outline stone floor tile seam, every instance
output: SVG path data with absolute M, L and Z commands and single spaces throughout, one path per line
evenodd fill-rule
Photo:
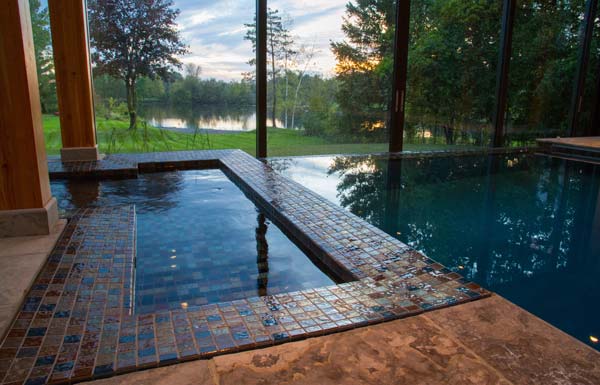
M 461 347 L 466 351 L 470 352 L 474 356 L 486 367 L 496 374 L 500 378 L 505 381 L 509 384 L 514 384 L 514 382 L 505 377 L 504 373 L 503 373 L 490 362 L 472 349 L 464 344 L 460 339 L 450 333 L 446 332 L 445 328 L 437 323 L 433 320 L 427 317 L 427 313 L 424 313 L 419 316 L 420 317 L 434 327 L 439 330 L 439 333 L 444 335 L 444 336 L 452 341 L 457 345 Z

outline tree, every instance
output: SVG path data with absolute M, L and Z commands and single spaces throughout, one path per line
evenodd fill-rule
M 570 101 L 578 58 L 577 52 L 581 42 L 579 33 L 585 1 L 571 1 L 559 2 L 548 0 L 524 0 L 519 3 L 514 29 L 512 58 L 509 89 L 516 91 L 509 92 L 508 115 L 516 127 L 527 130 L 544 131 L 551 129 L 555 130 L 554 135 L 566 134 Z
M 292 20 L 289 16 L 282 20 L 282 25 L 284 28 L 284 32 L 281 37 L 282 57 L 282 64 L 285 83 L 284 84 L 284 98 L 283 102 L 284 112 L 284 128 L 288 128 L 288 114 L 290 106 L 289 103 L 289 99 L 290 79 L 291 71 L 295 63 L 295 59 L 299 52 L 293 48 L 294 44 L 293 39 L 289 32 L 292 25 Z
M 344 41 L 331 43 L 331 48 L 337 60 L 336 71 L 339 82 L 338 95 L 338 102 L 344 115 L 341 125 L 346 136 L 364 138 L 372 140 L 381 139 L 384 135 L 384 115 L 388 108 L 391 94 L 391 84 L 393 57 L 393 45 L 395 18 L 395 0 L 357 0 L 347 4 L 342 30 L 346 37 Z
M 47 114 L 56 104 L 56 92 L 52 52 L 51 37 L 49 25 L 49 17 L 47 8 L 42 8 L 39 0 L 29 0 L 30 7 L 36 65 L 42 112 Z
M 409 70 L 407 114 L 410 120 L 415 119 L 428 124 L 430 130 L 437 132 L 438 125 L 448 145 L 456 143 L 458 127 L 462 126 L 465 133 L 472 131 L 476 133 L 478 127 L 487 127 L 491 125 L 495 96 L 496 64 L 499 46 L 499 19 L 501 12 L 501 2 L 491 2 L 487 0 L 475 0 L 465 1 L 459 0 L 433 1 L 422 1 L 416 12 L 427 15 L 428 22 L 417 23 L 413 26 L 411 44 L 409 48 Z
M 298 80 L 295 88 L 294 97 L 292 105 L 291 120 L 291 129 L 295 128 L 295 119 L 296 109 L 298 105 L 299 95 L 300 90 L 305 76 L 310 67 L 313 63 L 312 61 L 317 51 L 316 50 L 314 45 L 308 48 L 303 45 L 297 52 L 297 59 L 295 63 L 297 65 L 301 68 L 297 74 Z M 287 110 L 286 112 L 286 124 L 287 122 Z
M 90 40 L 93 48 L 92 59 L 98 74 L 108 74 L 125 82 L 127 103 L 131 129 L 135 129 L 137 121 L 137 106 L 136 81 L 143 76 L 153 79 L 158 78 L 168 78 L 171 67 L 180 67 L 181 63 L 177 57 L 186 53 L 187 49 L 176 27 L 176 19 L 180 11 L 173 8 L 173 0 L 92 0 L 87 3 L 90 28 Z
M 419 0 L 411 4 L 405 132 L 407 141 L 411 140 L 417 129 L 435 141 L 439 132 L 447 144 L 469 144 L 484 145 L 491 137 L 491 125 L 495 102 L 495 88 L 503 2 L 496 0 Z M 519 1 L 513 35 L 507 111 L 507 130 L 512 139 L 529 138 L 564 134 L 568 124 L 569 101 L 571 97 L 581 37 L 579 33 L 585 1 L 524 0 Z M 347 5 L 342 30 L 346 37 L 344 41 L 332 43 L 332 48 L 337 60 L 337 78 L 340 82 L 337 99 L 343 114 L 340 118 L 340 135 L 361 138 L 378 137 L 375 126 L 389 107 L 392 63 L 394 2 L 390 0 L 353 0 Z
M 283 21 L 278 10 L 273 10 L 269 8 L 267 12 L 267 64 L 269 68 L 268 73 L 270 79 L 271 93 L 270 91 L 272 122 L 273 127 L 277 127 L 277 89 L 278 77 L 281 71 L 281 66 L 286 70 L 289 59 L 294 53 L 293 47 L 294 41 L 290 34 L 288 24 L 290 20 Z M 252 42 L 254 53 L 256 50 L 256 16 L 253 24 L 245 24 L 247 31 L 244 39 Z M 252 59 L 247 63 L 255 67 L 256 63 L 255 59 Z M 254 77 L 252 73 L 246 73 L 246 78 Z
M 186 76 L 192 77 L 198 79 L 199 79 L 202 72 L 202 70 L 201 66 L 194 63 L 189 63 L 185 65 L 185 72 Z

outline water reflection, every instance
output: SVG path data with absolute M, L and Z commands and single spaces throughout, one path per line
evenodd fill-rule
M 97 180 L 91 180 L 87 183 L 82 183 L 78 181 L 69 180 L 65 182 L 66 192 L 66 196 L 71 196 L 71 202 L 66 206 L 81 207 L 86 207 L 95 206 L 96 203 L 100 194 L 100 182 Z M 65 206 L 61 206 L 61 208 Z
M 593 304 L 600 303 L 600 203 L 600 168 L 595 165 L 524 155 L 493 155 L 489 156 L 459 156 L 444 158 L 420 158 L 397 160 L 369 156 L 355 157 L 296 158 L 275 165 L 284 173 L 309 188 L 313 188 L 336 203 L 438 261 L 507 298 L 584 341 L 589 342 L 589 335 L 600 335 L 600 310 Z
M 258 295 L 275 294 L 329 285 L 333 281 L 313 263 L 276 225 L 272 225 L 268 220 L 220 170 L 191 170 L 178 172 L 143 174 L 137 179 L 95 181 L 91 180 L 52 181 L 52 190 L 62 210 L 69 211 L 83 207 L 102 207 L 127 204 L 136 205 L 137 225 L 135 307 L 137 313 L 147 313 L 241 299 Z
M 257 260 L 258 275 L 257 280 L 257 287 L 259 296 L 267 296 L 269 266 L 268 261 L 268 244 L 266 236 L 268 228 L 265 215 L 260 212 L 257 216 L 256 238 Z
M 178 193 L 186 185 L 182 174 L 178 173 L 141 174 L 139 179 L 107 180 L 96 180 L 92 179 L 80 180 L 74 179 L 51 181 L 52 194 L 57 198 L 61 212 L 66 216 L 78 208 L 91 207 L 105 207 L 139 203 L 143 201 L 144 205 L 139 205 L 138 212 L 159 212 L 167 210 L 176 206 Z
M 256 129 L 256 119 L 255 108 L 251 106 L 207 105 L 197 106 L 191 106 L 186 104 L 180 105 L 148 104 L 140 106 L 140 115 L 152 125 L 158 127 L 173 129 L 184 132 L 192 132 L 198 130 L 210 130 L 214 132 L 230 132 L 251 131 Z M 295 125 L 296 130 L 301 127 L 301 119 L 299 119 Z M 277 127 L 285 127 L 282 121 L 277 120 Z M 268 125 L 273 125 L 269 121 Z

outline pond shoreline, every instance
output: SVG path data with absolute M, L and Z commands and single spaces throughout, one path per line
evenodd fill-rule
M 159 126 L 153 126 L 161 130 L 187 134 L 237 134 L 255 131 L 256 130 L 227 130 L 221 129 L 199 128 L 195 129 L 191 128 L 166 127 Z

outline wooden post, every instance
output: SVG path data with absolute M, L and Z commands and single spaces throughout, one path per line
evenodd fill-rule
M 48 234 L 58 219 L 56 199 L 51 197 L 43 132 L 31 21 L 28 0 L 5 0 L 0 8 L 0 194 L 0 237 L 30 235 Z
M 98 160 L 98 152 L 96 139 L 88 40 L 85 0 L 48 0 L 56 79 L 61 128 L 62 142 L 61 156 L 63 161 Z

